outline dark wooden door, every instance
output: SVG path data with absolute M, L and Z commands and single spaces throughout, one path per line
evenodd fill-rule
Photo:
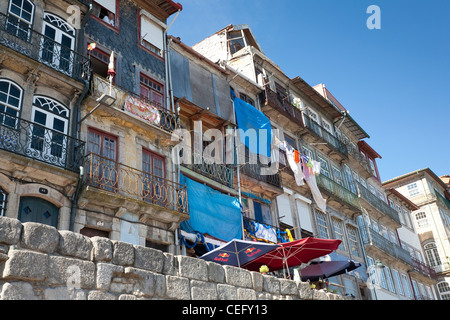
M 57 228 L 59 211 L 58 207 L 51 203 L 43 199 L 35 197 L 22 197 L 20 202 L 19 211 L 19 220 L 23 222 L 35 222 L 49 225 Z

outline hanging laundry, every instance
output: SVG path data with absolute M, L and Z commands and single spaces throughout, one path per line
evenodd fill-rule
M 316 174 L 320 174 L 321 163 L 318 161 L 314 160 L 312 161 L 313 167 L 312 166 L 313 174 L 318 175 Z
M 313 198 L 320 209 L 321 210 L 325 213 L 326 211 L 326 201 L 322 196 L 318 187 L 315 175 L 311 175 L 307 183 L 312 193 L 313 197 Z
M 295 180 L 297 185 L 299 186 L 303 186 L 304 185 L 304 181 L 303 180 L 305 177 L 302 170 L 301 165 L 295 161 L 294 155 L 294 151 L 295 151 L 292 147 L 288 146 L 286 146 L 286 156 L 291 169 L 293 171 Z
M 302 155 L 302 160 L 301 164 L 304 176 L 306 181 L 308 181 L 310 177 L 310 171 L 308 166 L 307 165 L 308 161 L 309 163 L 309 157 Z
M 296 150 L 294 150 L 294 161 L 297 163 L 301 162 L 300 161 L 300 153 Z

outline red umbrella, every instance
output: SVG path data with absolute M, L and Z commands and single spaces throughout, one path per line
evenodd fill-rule
M 257 271 L 261 265 L 267 265 L 271 272 L 285 268 L 294 267 L 308 262 L 313 259 L 326 255 L 336 250 L 340 244 L 342 240 L 332 239 L 322 239 L 309 237 L 298 240 L 279 244 L 279 247 L 249 262 L 242 266 L 244 268 L 253 271 Z

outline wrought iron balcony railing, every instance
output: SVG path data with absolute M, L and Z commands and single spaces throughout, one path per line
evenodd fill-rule
M 171 133 L 176 129 L 180 127 L 178 116 L 171 111 L 150 101 L 147 99 L 114 84 L 111 85 L 109 81 L 95 74 L 93 78 L 91 92 L 93 97 L 98 98 L 102 96 L 102 94 L 108 94 L 115 98 L 116 100 L 112 107 L 128 113 L 144 122 L 152 125 Z
M 252 164 L 249 163 L 242 165 L 240 169 L 240 173 L 247 176 L 255 179 L 259 181 L 264 182 L 271 185 L 276 187 L 281 188 L 281 178 L 279 173 L 273 174 L 263 174 L 262 168 L 263 170 L 263 168 L 261 164 Z
M 370 168 L 369 162 L 368 162 L 366 158 L 362 156 L 357 147 L 349 143 L 347 146 L 348 154 L 350 155 L 357 160 L 357 162 L 371 175 L 373 175 L 372 171 Z
M 277 243 L 288 242 L 289 240 L 286 232 L 277 227 L 267 224 L 262 223 L 256 220 L 247 217 L 243 217 L 244 231 L 246 236 L 249 240 L 261 242 Z
M 319 137 L 335 150 L 339 152 L 343 155 L 348 158 L 348 153 L 347 146 L 341 141 L 330 133 L 324 128 L 317 123 L 305 114 L 303 114 L 304 118 L 305 127 L 312 131 L 315 135 Z
M 435 270 L 423 262 L 414 258 L 412 258 L 412 259 L 414 266 L 414 270 L 415 270 L 421 273 L 434 279 L 437 277 Z
M 234 168 L 230 165 L 223 164 L 219 163 L 215 163 L 215 159 L 210 159 L 201 154 L 192 150 L 191 151 L 190 163 L 183 163 L 182 165 L 187 168 L 203 175 L 230 188 L 234 188 Z
M 378 232 L 369 227 L 365 226 L 366 227 L 360 227 L 361 234 L 364 245 L 372 245 L 394 258 L 402 260 L 405 263 L 413 267 L 414 267 L 414 263 L 411 256 L 407 250 L 392 242 L 384 237 Z
M 283 100 L 276 92 L 272 91 L 268 85 L 266 85 L 264 90 L 261 94 L 260 99 L 262 105 L 269 105 L 271 106 L 283 114 L 288 117 L 293 121 L 297 122 L 300 126 L 304 127 L 303 121 L 302 114 L 300 110 L 296 107 L 292 105 L 289 101 Z
M 329 178 L 321 173 L 322 174 L 316 175 L 317 185 L 333 196 L 336 197 L 352 207 L 360 212 L 360 203 L 358 197 L 353 193 L 333 180 Z
M 0 148 L 7 151 L 48 164 L 52 165 L 74 172 L 79 172 L 79 168 L 82 163 L 84 152 L 85 143 L 83 141 L 73 138 L 58 131 L 50 129 L 41 125 L 1 112 L 0 113 Z
M 399 224 L 401 223 L 400 220 L 398 213 L 386 203 L 376 196 L 366 188 L 363 186 L 358 182 L 356 182 L 357 187 L 360 198 L 364 199 L 367 202 L 373 207 L 383 214 L 388 216 Z
M 163 178 L 133 168 L 116 162 L 96 154 L 90 153 L 85 157 L 85 184 L 102 190 L 120 195 L 129 198 L 144 201 L 157 206 L 182 213 L 188 214 L 188 209 L 187 188 L 181 185 Z
M 21 23 L 16 17 L 0 13 L 0 44 L 34 60 L 39 62 L 76 80 L 80 81 L 89 79 L 91 71 L 90 62 L 86 57 L 55 41 L 33 30 L 26 24 Z

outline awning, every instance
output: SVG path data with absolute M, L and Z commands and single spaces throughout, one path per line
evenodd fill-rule
M 310 237 L 298 240 L 279 244 L 279 247 L 244 265 L 243 268 L 253 271 L 257 271 L 261 265 L 267 265 L 271 271 L 274 271 L 297 266 L 308 262 L 313 259 L 326 255 L 336 250 L 340 244 L 342 240 L 334 239 L 322 239 Z

